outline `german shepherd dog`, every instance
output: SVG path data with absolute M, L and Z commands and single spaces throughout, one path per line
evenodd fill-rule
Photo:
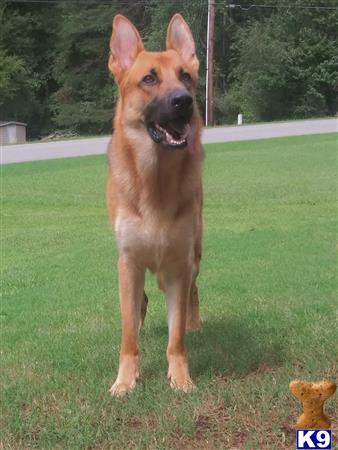
M 114 121 L 114 134 L 108 150 L 109 170 L 107 189 L 107 202 L 109 215 L 116 237 L 119 256 L 118 263 L 119 291 L 122 322 L 122 332 L 118 376 L 110 389 L 111 395 L 120 396 L 133 390 L 139 375 L 139 332 L 145 317 L 148 300 L 144 290 L 145 273 L 147 269 L 156 274 L 159 287 L 165 292 L 167 308 L 169 336 L 167 351 L 168 367 L 168 378 L 173 389 L 188 392 L 195 388 L 189 373 L 185 343 L 185 330 L 197 330 L 200 326 L 199 302 L 196 284 L 201 255 L 202 210 L 202 193 L 201 172 L 202 166 L 201 119 L 196 106 L 195 94 L 199 63 L 195 53 L 195 45 L 191 31 L 181 15 L 175 14 L 169 24 L 166 41 L 166 50 L 161 52 L 145 52 L 140 35 L 131 22 L 121 15 L 114 17 L 110 46 L 109 67 L 119 87 L 119 94 Z

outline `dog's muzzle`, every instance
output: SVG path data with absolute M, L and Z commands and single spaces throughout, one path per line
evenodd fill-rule
M 148 132 L 153 141 L 167 148 L 182 148 L 187 145 L 190 128 L 190 124 L 193 114 L 193 99 L 189 92 L 185 90 L 174 90 L 165 96 L 160 98 L 155 98 L 148 106 L 145 116 L 145 121 Z

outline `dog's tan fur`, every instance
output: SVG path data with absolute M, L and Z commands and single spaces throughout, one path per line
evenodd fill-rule
M 187 148 L 172 151 L 163 149 L 151 139 L 144 125 L 144 110 L 154 97 L 163 95 L 170 89 L 183 87 L 177 73 L 182 67 L 189 72 L 192 78 L 191 93 L 194 97 L 198 73 L 198 61 L 195 55 L 195 46 L 189 27 L 180 15 L 176 14 L 169 23 L 165 52 L 148 52 L 144 50 L 142 41 L 135 27 L 125 18 L 119 15 L 114 18 L 110 49 L 109 67 L 118 83 L 120 92 L 114 122 L 114 133 L 108 153 L 109 169 L 107 188 L 107 202 L 110 219 L 116 235 L 119 254 L 118 267 L 120 303 L 122 320 L 122 335 L 118 376 L 111 389 L 112 395 L 121 395 L 133 389 L 139 376 L 139 354 L 138 335 L 145 316 L 147 301 L 144 291 L 144 276 L 147 268 L 156 274 L 160 288 L 165 291 L 168 311 L 169 340 L 167 349 L 168 377 L 173 388 L 187 392 L 191 391 L 194 386 L 190 377 L 184 340 L 185 329 L 199 329 L 200 322 L 198 292 L 195 281 L 198 273 L 201 255 L 202 221 L 201 217 L 202 199 L 201 167 L 202 161 L 202 149 L 200 140 L 201 120 L 195 104 Z M 159 75 L 160 81 L 156 86 L 141 86 L 140 81 L 153 67 Z

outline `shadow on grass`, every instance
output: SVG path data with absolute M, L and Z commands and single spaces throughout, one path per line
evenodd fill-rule
M 258 330 L 249 326 L 245 320 L 226 319 L 222 320 L 210 320 L 204 323 L 201 331 L 187 333 L 186 341 L 189 355 L 189 361 L 192 377 L 198 377 L 206 375 L 215 376 L 231 375 L 237 377 L 242 377 L 262 367 L 278 367 L 285 359 L 285 349 L 282 338 L 276 330 L 267 330 L 264 326 Z M 153 328 L 151 332 L 143 338 L 145 342 L 154 340 L 163 347 L 163 352 L 152 355 L 154 367 L 166 370 L 165 351 L 168 329 L 164 324 Z M 148 344 L 152 346 L 154 342 Z
M 237 377 L 241 377 L 251 372 L 264 365 L 271 367 L 279 366 L 285 357 L 283 346 L 277 334 L 272 332 L 267 333 L 264 327 L 258 332 L 247 324 L 244 320 L 215 320 L 204 323 L 201 331 L 196 333 L 189 333 L 187 337 L 187 342 L 189 350 L 189 356 L 191 371 L 197 376 L 208 374 L 216 376 L 219 375 L 232 375 Z

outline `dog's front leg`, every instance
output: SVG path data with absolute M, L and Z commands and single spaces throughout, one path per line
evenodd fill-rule
M 143 294 L 144 284 L 144 277 L 145 271 L 137 266 L 133 261 L 124 256 L 120 256 L 118 264 L 120 305 L 122 322 L 122 333 L 120 355 L 119 367 L 117 379 L 110 389 L 111 394 L 115 396 L 121 396 L 129 392 L 134 388 L 139 375 L 139 332 L 141 316 L 141 310 L 144 293 Z
M 191 275 L 190 271 L 182 271 L 180 274 L 173 277 L 166 277 L 165 284 L 166 297 L 168 317 L 169 339 L 167 350 L 168 366 L 168 377 L 171 387 L 176 390 L 180 390 L 188 393 L 194 389 L 194 385 L 190 377 L 188 365 L 187 354 L 185 346 L 185 336 L 186 322 L 187 306 L 191 285 Z

